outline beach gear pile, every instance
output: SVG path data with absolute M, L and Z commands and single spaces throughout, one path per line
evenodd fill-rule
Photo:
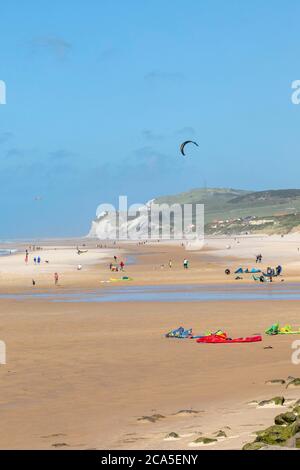
M 192 329 L 189 329 L 185 330 L 184 327 L 180 326 L 179 328 L 169 331 L 165 336 L 169 338 L 178 338 L 182 339 L 193 338 L 193 336 Z
M 262 341 L 262 336 L 260 335 L 255 335 L 247 337 L 233 338 L 228 337 L 227 333 L 225 332 L 219 332 L 216 334 L 212 334 L 208 336 L 204 336 L 197 339 L 197 343 L 250 343 L 255 342 Z
M 281 275 L 283 269 L 281 265 L 279 265 L 274 268 L 268 267 L 266 271 L 267 272 L 262 271 L 261 269 L 257 268 L 254 267 L 250 269 L 248 268 L 238 267 L 234 272 L 234 274 L 238 275 L 235 277 L 236 280 L 243 279 L 240 275 L 241 274 L 252 274 L 252 279 L 257 282 L 272 282 L 273 277 L 277 277 Z M 226 275 L 230 274 L 230 270 L 226 268 L 225 273 Z
M 217 331 L 213 333 L 209 331 L 204 334 L 205 335 L 195 336 L 193 334 L 192 329 L 186 329 L 181 326 L 179 328 L 172 330 L 165 335 L 168 338 L 192 339 L 196 339 L 197 343 L 246 343 L 262 341 L 261 335 L 255 335 L 247 337 L 233 338 L 228 337 L 227 333 L 221 330 L 217 330 Z
M 247 267 L 248 268 L 238 267 L 234 272 L 234 274 L 255 274 L 260 273 L 263 271 L 262 270 L 258 268 L 254 268 L 254 267 L 250 269 Z M 279 276 L 282 272 L 282 267 L 283 266 L 279 265 L 274 268 L 269 267 L 268 266 L 266 274 L 264 271 L 262 275 L 271 277 L 270 276 L 274 277 Z
M 209 344 L 214 343 L 250 343 L 262 341 L 262 336 L 259 334 L 257 334 L 245 337 L 232 338 L 227 335 L 227 333 L 222 330 L 218 330 L 215 332 L 206 331 L 203 335 L 194 336 L 192 328 L 186 330 L 184 327 L 180 326 L 181 327 L 171 330 L 164 336 L 168 338 L 191 339 L 195 339 L 197 343 L 205 343 Z M 281 327 L 279 323 L 275 323 L 265 330 L 265 334 L 272 336 L 273 335 L 289 335 L 300 334 L 300 327 L 293 330 L 291 325 L 288 324 Z
M 261 273 L 261 270 L 257 268 L 254 268 L 254 267 L 250 269 L 247 267 L 248 268 L 238 267 L 234 272 L 237 276 L 236 275 L 235 280 L 237 280 L 244 279 L 239 275 L 242 274 L 252 274 L 253 276 L 256 274 Z
M 292 329 L 291 325 L 286 325 L 282 327 L 280 327 L 279 323 L 275 323 L 264 332 L 268 335 L 274 335 L 293 334 L 300 334 L 300 328 L 297 330 L 292 330 Z
M 249 268 L 244 269 L 241 267 L 240 267 L 233 273 L 238 274 L 249 274 L 260 273 L 261 271 L 260 269 L 256 268 L 251 268 L 249 271 Z
M 123 277 L 119 279 L 120 278 L 110 278 L 110 281 L 113 282 L 131 281 L 133 280 L 132 278 L 127 276 L 123 276 Z
M 252 279 L 255 281 L 264 282 L 271 282 L 271 279 L 268 277 L 266 277 L 262 274 L 259 276 L 252 275 Z

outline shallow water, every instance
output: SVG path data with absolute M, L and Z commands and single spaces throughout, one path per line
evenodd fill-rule
M 59 291 L 47 293 L 0 294 L 0 299 L 12 299 L 16 300 L 37 299 L 43 299 L 54 302 L 128 302 L 173 302 L 229 301 L 280 300 L 300 300 L 300 284 L 277 284 L 259 284 L 243 286 L 215 286 L 193 285 L 160 286 L 156 285 L 150 286 L 136 286 L 124 285 L 113 286 L 87 291 L 71 291 L 63 292 Z
M 16 253 L 17 250 L 15 249 L 0 249 L 0 256 L 8 256 L 12 254 Z

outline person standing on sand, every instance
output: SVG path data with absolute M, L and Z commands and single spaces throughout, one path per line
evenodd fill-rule
M 169 268 L 172 268 L 172 261 L 170 258 L 169 263 Z
M 124 267 L 125 265 L 123 261 L 121 261 L 120 264 L 120 270 L 123 271 L 124 271 Z
M 25 262 L 27 265 L 28 261 L 28 250 L 26 250 L 25 258 Z
M 188 264 L 189 264 L 187 259 L 184 259 L 183 264 L 184 269 L 188 269 Z
M 54 275 L 54 280 L 56 286 L 58 283 L 59 277 L 57 272 L 55 272 Z

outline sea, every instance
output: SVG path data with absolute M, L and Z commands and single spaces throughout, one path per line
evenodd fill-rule
M 15 249 L 0 249 L 0 256 L 8 256 L 12 254 L 16 253 L 17 250 Z

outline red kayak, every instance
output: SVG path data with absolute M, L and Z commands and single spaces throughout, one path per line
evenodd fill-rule
M 233 339 L 228 337 L 225 333 L 220 335 L 211 335 L 202 337 L 195 340 L 199 343 L 248 343 L 262 341 L 262 337 L 261 335 L 257 335 L 248 337 L 236 338 Z

